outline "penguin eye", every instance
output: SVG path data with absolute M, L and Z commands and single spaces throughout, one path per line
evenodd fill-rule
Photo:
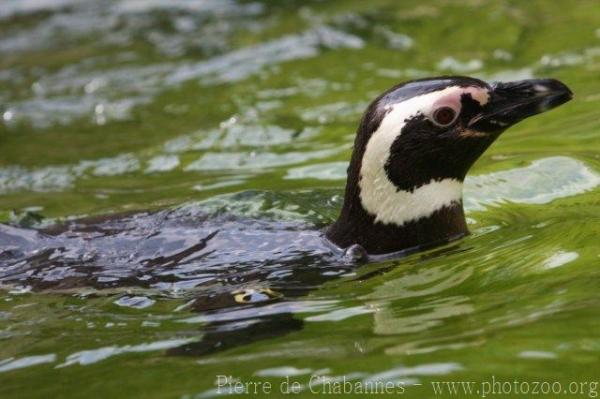
M 457 114 L 455 110 L 449 107 L 445 106 L 439 108 L 435 110 L 432 116 L 435 123 L 440 126 L 447 126 L 451 124 L 456 118 Z

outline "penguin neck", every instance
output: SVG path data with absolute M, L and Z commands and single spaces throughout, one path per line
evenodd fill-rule
M 386 223 L 378 219 L 377 215 L 373 215 L 364 208 L 360 195 L 360 188 L 356 181 L 346 186 L 346 194 L 340 215 L 336 222 L 330 226 L 326 233 L 328 239 L 341 248 L 347 248 L 355 244 L 362 246 L 371 255 L 389 253 L 412 249 L 419 249 L 442 244 L 467 235 L 468 231 L 462 203 L 462 199 L 452 200 L 427 214 L 419 217 L 414 217 L 414 213 L 410 209 L 406 209 L 406 214 L 399 213 L 395 215 L 397 220 L 404 220 L 401 224 L 390 222 Z
M 462 178 L 432 179 L 408 190 L 402 190 L 377 170 L 373 173 L 363 166 L 363 162 L 369 161 L 365 155 L 368 136 L 358 134 L 348 171 L 344 200 L 340 215 L 334 224 L 329 227 L 325 236 L 339 247 L 346 248 L 357 243 L 370 254 L 381 254 L 400 251 L 413 248 L 420 248 L 440 244 L 468 234 L 462 201 Z M 412 181 L 414 177 L 407 171 L 407 176 L 397 175 L 397 181 Z
M 427 167 L 416 162 L 404 162 L 411 154 L 394 157 L 390 151 L 406 121 L 415 112 L 409 107 L 381 107 L 376 99 L 368 108 L 359 125 L 349 166 L 344 201 L 339 218 L 326 232 L 327 238 L 342 249 L 358 243 L 370 254 L 381 254 L 438 244 L 468 234 L 462 203 L 462 182 L 465 174 L 457 173 L 454 178 L 431 174 L 432 178 L 421 178 L 417 172 L 430 173 Z M 391 167 L 394 173 L 387 173 Z

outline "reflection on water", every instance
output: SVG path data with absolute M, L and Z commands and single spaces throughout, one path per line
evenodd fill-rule
M 465 208 L 476 210 L 483 209 L 483 204 L 491 204 L 503 201 L 531 204 L 545 204 L 557 199 L 579 194 L 593 189 L 600 184 L 600 176 L 582 162 L 566 157 L 552 157 L 533 161 L 531 166 L 493 173 L 489 175 L 471 177 L 466 180 L 465 191 Z
M 134 353 L 154 351 L 158 351 L 182 346 L 192 341 L 189 339 L 181 339 L 177 340 L 172 340 L 160 341 L 135 345 L 128 345 L 120 347 L 116 346 L 107 347 L 91 350 L 87 350 L 71 354 L 66 358 L 65 362 L 58 365 L 55 367 L 60 368 L 78 364 L 81 365 L 89 365 L 106 359 L 110 357 L 126 353 Z
M 52 354 L 44 355 L 30 356 L 17 359 L 10 358 L 2 360 L 0 363 L 0 372 L 4 372 L 26 367 L 34 366 L 39 364 L 52 363 L 56 360 L 56 355 Z
M 599 170 L 597 122 L 600 17 L 595 2 L 397 2 L 389 0 L 324 2 L 109 0 L 101 2 L 62 0 L 7 0 L 0 6 L 0 239 L 0 351 L 0 397 L 214 397 L 216 375 L 230 375 L 233 381 L 298 381 L 298 397 L 310 397 L 345 379 L 360 384 L 384 381 L 405 384 L 407 397 L 429 397 L 429 381 L 498 379 L 584 381 L 597 380 L 598 260 Z M 366 105 L 378 93 L 402 80 L 449 73 L 468 74 L 494 81 L 550 76 L 566 81 L 576 94 L 569 106 L 527 121 L 504 134 L 475 166 L 464 186 L 471 236 L 442 248 L 363 265 L 351 264 L 321 241 L 320 230 L 337 216 L 355 128 Z
M 32 85 L 34 98 L 9 103 L 4 115 L 5 121 L 14 124 L 23 118 L 41 128 L 56 123 L 67 124 L 75 118 L 88 115 L 93 116 L 98 124 L 103 125 L 112 120 L 130 120 L 133 107 L 150 102 L 152 98 L 164 90 L 192 80 L 201 82 L 207 85 L 239 81 L 279 63 L 319 56 L 320 48 L 361 48 L 364 44 L 361 38 L 324 26 L 318 26 L 299 34 L 288 35 L 260 44 L 230 51 L 198 62 L 176 61 L 156 63 L 152 65 L 131 67 L 130 61 L 135 61 L 135 54 L 123 53 L 117 60 L 121 65 L 106 69 L 107 59 L 92 59 L 78 64 L 70 65 L 54 73 L 43 76 Z M 123 7 L 118 3 L 100 12 L 89 2 L 41 23 L 36 30 L 23 33 L 16 31 L 13 37 L 0 41 L 0 51 L 11 52 L 22 50 L 21 45 L 27 46 L 26 50 L 31 51 L 30 43 L 47 43 L 35 39 L 52 36 L 57 31 L 64 32 L 74 40 L 79 36 L 84 40 L 100 32 L 107 45 L 124 45 L 135 41 L 139 25 L 151 27 L 157 25 L 152 15 L 139 12 L 153 12 L 153 4 L 133 8 Z M 229 7 L 201 7 L 196 17 L 186 19 L 174 12 L 169 23 L 182 33 L 190 29 L 203 40 L 194 39 L 190 42 L 179 42 L 158 30 L 152 30 L 148 37 L 162 57 L 175 58 L 191 51 L 199 51 L 208 54 L 227 48 L 226 43 L 211 43 L 210 38 L 221 29 L 231 30 L 252 27 L 256 30 L 262 29 L 262 25 L 252 24 L 252 18 L 261 12 L 261 6 L 241 8 L 232 1 Z M 196 24 L 203 18 L 221 17 L 225 16 L 232 18 L 229 22 L 217 21 L 202 25 L 204 32 L 197 32 Z M 181 9 L 175 5 L 173 11 Z

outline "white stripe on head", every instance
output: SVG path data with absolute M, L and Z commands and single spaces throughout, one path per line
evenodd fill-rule
M 362 160 L 359 185 L 360 189 L 360 197 L 363 208 L 370 214 L 375 215 L 375 222 L 400 225 L 429 216 L 439 209 L 460 202 L 462 198 L 462 182 L 456 179 L 445 179 L 438 181 L 432 181 L 417 188 L 411 192 L 398 189 L 389 179 L 385 170 L 385 166 L 390 156 L 391 146 L 399 135 L 406 121 L 419 114 L 430 115 L 433 110 L 442 105 L 448 105 L 460 111 L 460 98 L 462 94 L 468 93 L 483 106 L 487 102 L 489 97 L 486 89 L 481 88 L 452 86 L 441 90 L 414 97 L 399 103 L 389 105 L 389 111 L 368 141 Z

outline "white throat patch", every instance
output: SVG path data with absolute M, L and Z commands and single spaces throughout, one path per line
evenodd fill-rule
M 389 179 L 385 170 L 385 166 L 390 156 L 390 150 L 393 143 L 400 133 L 407 120 L 421 113 L 440 98 L 455 93 L 459 98 L 461 93 L 466 92 L 477 94 L 477 99 L 482 104 L 487 102 L 487 98 L 481 98 L 481 92 L 476 92 L 471 88 L 462 88 L 454 86 L 442 90 L 426 94 L 389 106 L 389 111 L 369 140 L 364 153 L 360 173 L 360 197 L 362 205 L 367 212 L 375 217 L 375 222 L 400 225 L 429 216 L 439 209 L 454 204 L 460 203 L 462 196 L 462 182 L 456 179 L 445 179 L 438 181 L 432 181 L 423 185 L 411 192 L 398 189 Z

